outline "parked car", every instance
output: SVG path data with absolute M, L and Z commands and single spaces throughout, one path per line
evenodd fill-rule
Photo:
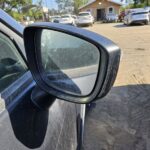
M 120 49 L 111 41 L 106 38 L 95 33 L 67 25 L 50 23 L 39 23 L 32 24 L 25 28 L 4 12 L 5 11 L 0 10 L 0 91 L 1 95 L 0 104 L 0 147 L 4 150 L 29 150 L 33 149 L 44 150 L 79 150 L 82 146 L 84 127 L 84 122 L 86 110 L 85 103 L 90 103 L 103 97 L 108 93 L 115 80 L 119 64 L 120 56 Z
M 34 23 L 34 21 L 25 21 L 22 23 L 26 26 L 30 24 Z
M 60 19 L 59 19 L 57 23 L 66 24 L 70 25 L 74 25 L 75 24 L 75 20 L 74 19 L 70 14 L 65 14 L 67 15 L 62 15 Z
M 58 15 L 56 16 L 51 16 L 50 19 L 51 22 L 57 22 L 57 20 L 58 20 L 62 17 Z
M 117 15 L 113 13 L 110 13 L 106 14 L 106 22 L 117 22 L 118 20 L 118 15 Z
M 147 25 L 149 22 L 149 12 L 145 9 L 130 9 L 126 14 L 124 18 L 124 24 L 129 25 L 136 23 L 140 24 L 144 24 L 143 23 Z
M 71 15 L 73 19 L 74 18 L 76 21 L 77 17 L 76 15 L 75 15 Z
M 94 18 L 91 14 L 90 12 L 80 12 L 77 17 L 76 21 L 75 22 L 77 26 L 85 25 L 89 25 L 92 26 L 94 22 Z
M 143 9 L 146 9 L 149 13 L 149 22 L 150 20 L 150 7 L 148 6 Z

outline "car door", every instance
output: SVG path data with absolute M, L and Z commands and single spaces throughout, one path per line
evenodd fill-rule
M 18 30 L 10 25 L 14 23 L 3 20 L 4 24 L 0 22 L 0 94 L 1 92 L 0 102 L 0 149 L 5 150 L 24 150 L 28 149 L 53 150 L 73 150 L 77 148 L 77 126 L 76 122 L 77 116 L 77 107 L 81 107 L 72 103 L 66 102 L 62 100 L 59 100 L 53 97 L 47 97 L 52 100 L 49 108 L 39 108 L 34 105 L 31 101 L 31 96 L 32 92 L 36 85 L 32 78 L 32 76 L 22 55 L 18 49 L 20 46 L 20 44 L 17 45 L 18 39 L 21 39 L 22 33 L 18 31 L 17 33 L 13 32 Z M 21 45 L 23 46 L 22 40 L 20 40 Z

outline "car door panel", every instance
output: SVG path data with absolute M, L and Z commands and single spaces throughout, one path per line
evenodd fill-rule
M 54 101 L 48 109 L 40 109 L 33 105 L 31 99 L 31 95 L 32 91 L 36 85 L 31 76 L 30 72 L 25 73 L 25 74 L 15 81 L 7 88 L 1 93 L 0 106 L 0 149 L 5 150 L 26 150 L 30 149 L 45 150 L 71 150 L 77 148 L 77 140 L 76 115 L 77 117 L 76 110 L 76 106 L 75 104 L 56 99 L 52 101 Z M 9 28 L 2 23 L 0 23 L 0 30 L 6 34 L 14 40 L 17 35 L 16 42 L 21 50 L 23 45 L 23 40 Z M 24 47 L 22 52 L 24 53 Z
M 76 130 L 76 113 L 75 104 L 56 99 L 52 104 L 49 109 L 44 109 L 42 110 L 34 106 L 30 98 L 33 89 L 35 84 L 34 82 L 29 84 L 25 87 L 16 88 L 21 90 L 23 94 L 17 96 L 15 100 L 11 94 L 9 98 L 10 103 L 7 103 L 6 110 L 3 110 L 0 115 L 0 134 L 1 132 L 0 140 L 0 144 L 3 150 L 15 149 L 13 150 L 36 149 L 44 150 L 48 149 L 57 150 L 76 149 L 77 145 Z M 26 82 L 26 80 L 22 80 L 22 85 Z M 6 96 L 5 93 L 2 97 Z M 13 101 L 16 102 L 12 105 Z M 29 78 L 29 72 L 28 75 Z M 10 91 L 10 89 L 7 90 Z

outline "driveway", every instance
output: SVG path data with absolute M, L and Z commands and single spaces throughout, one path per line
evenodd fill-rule
M 106 37 L 118 44 L 122 51 L 122 56 L 118 75 L 114 86 L 111 91 L 107 96 L 96 103 L 96 108 L 91 108 L 88 112 L 86 119 L 84 147 L 85 150 L 150 150 L 150 25 L 144 26 L 129 26 L 129 27 L 119 23 L 115 24 L 96 24 L 92 27 L 86 29 L 93 31 Z

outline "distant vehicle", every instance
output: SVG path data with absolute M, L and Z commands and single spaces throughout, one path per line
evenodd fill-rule
M 146 6 L 146 7 L 143 8 L 147 10 L 150 12 L 150 6 Z
M 110 13 L 106 15 L 106 21 L 109 22 L 117 22 L 118 20 L 118 15 L 117 15 L 113 13 Z
M 146 9 L 149 13 L 149 22 L 150 20 L 150 6 L 148 6 L 143 9 Z
M 71 14 L 72 18 L 77 19 L 77 16 L 76 15 L 72 15 Z
M 26 21 L 22 24 L 26 26 L 34 23 L 34 21 Z
M 139 8 L 140 9 L 131 9 L 126 12 L 124 19 L 124 24 L 129 25 L 136 23 L 140 24 L 144 24 L 143 23 L 147 25 L 149 22 L 149 14 L 148 10 Z
M 60 19 L 62 17 L 58 15 L 59 16 L 51 16 L 50 21 L 53 22 L 54 22 Z
M 67 24 L 70 25 L 74 25 L 75 24 L 75 20 L 74 19 L 70 14 L 65 14 L 67 15 L 62 15 L 60 19 L 59 19 L 57 23 Z
M 80 26 L 81 25 L 88 25 L 92 26 L 94 22 L 94 18 L 91 14 L 90 12 L 80 12 L 77 17 L 76 22 L 75 20 L 76 25 Z

